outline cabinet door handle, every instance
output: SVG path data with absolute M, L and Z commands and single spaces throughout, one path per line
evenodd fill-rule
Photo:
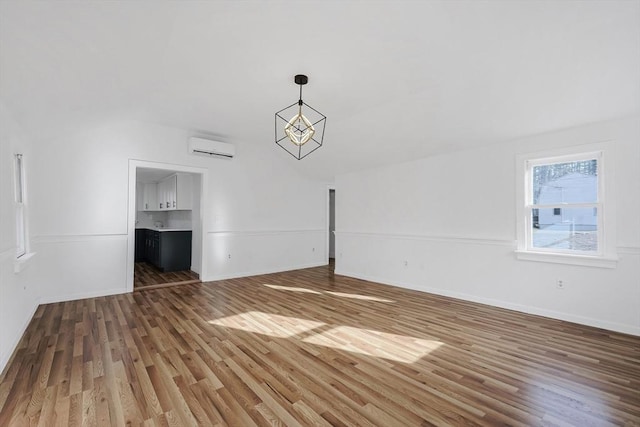
M 176 205 L 176 201 L 173 201 L 173 206 L 175 209 Z
M 148 208 L 148 203 L 145 203 L 145 210 L 149 209 Z
M 160 203 L 159 206 L 160 209 L 162 209 L 162 207 L 163 203 Z

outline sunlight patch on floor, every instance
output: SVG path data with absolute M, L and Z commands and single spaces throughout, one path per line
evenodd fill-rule
M 309 320 L 256 311 L 251 311 L 209 321 L 210 324 L 231 328 L 253 333 L 258 333 L 278 338 L 290 338 L 304 333 L 311 330 L 325 325 L 326 323 Z
M 372 301 L 390 303 L 395 303 L 395 301 L 383 298 L 365 295 L 349 293 L 330 291 L 318 291 L 306 288 L 280 285 L 268 284 L 264 283 L 263 286 L 271 288 L 271 289 L 288 291 L 305 293 L 318 294 L 327 294 L 333 296 L 344 298 L 356 299 L 368 301 Z
M 280 285 L 264 284 L 264 286 L 274 289 L 279 290 L 284 290 L 296 292 L 308 293 L 317 294 L 321 294 L 321 292 L 305 288 L 284 286 Z
M 433 351 L 441 347 L 444 343 L 433 340 L 428 340 L 383 332 L 347 326 L 336 326 L 329 330 L 308 337 L 302 340 L 305 342 L 375 357 L 382 358 L 404 363 L 415 363 Z
M 210 324 L 216 325 L 248 332 L 261 334 L 276 338 L 296 339 L 311 344 L 378 358 L 382 358 L 408 364 L 415 363 L 444 344 L 440 341 L 424 339 L 408 336 L 349 326 L 336 326 L 316 321 L 255 311 L 243 313 L 209 321 Z
M 387 299 L 372 296 L 356 294 L 330 291 L 325 291 L 325 293 L 335 296 L 361 300 L 372 301 L 391 303 L 394 303 L 395 301 Z

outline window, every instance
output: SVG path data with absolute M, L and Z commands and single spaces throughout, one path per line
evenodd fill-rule
M 16 154 L 14 162 L 15 184 L 15 195 L 16 217 L 16 241 L 17 251 L 16 256 L 19 258 L 25 255 L 27 251 L 26 226 L 25 197 L 24 174 L 23 156 L 20 154 Z
M 531 260 L 611 267 L 616 265 L 612 247 L 613 224 L 604 222 L 604 211 L 610 207 L 605 203 L 604 170 L 603 150 L 594 151 L 550 156 L 523 156 L 519 158 L 520 172 L 518 197 L 519 201 L 518 218 L 518 258 Z
M 578 253 L 588 255 L 596 255 L 602 253 L 599 249 L 599 232 L 602 228 L 601 217 L 598 212 L 603 210 L 599 200 L 598 169 L 600 153 L 594 153 L 572 159 L 545 159 L 531 160 L 527 162 L 527 198 L 526 209 L 531 212 L 529 226 L 526 231 L 527 235 L 528 250 L 547 251 L 566 253 Z

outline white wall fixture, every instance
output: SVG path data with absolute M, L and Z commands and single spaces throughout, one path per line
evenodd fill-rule
M 235 147 L 233 144 L 212 140 L 196 137 L 190 137 L 188 141 L 188 149 L 190 154 L 199 155 L 210 157 L 225 158 L 232 159 L 235 155 Z

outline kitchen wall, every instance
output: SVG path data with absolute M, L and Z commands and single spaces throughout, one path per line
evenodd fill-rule
M 192 229 L 192 211 L 171 211 L 167 213 L 167 222 L 165 223 L 165 227 L 170 228 L 177 228 Z
M 157 222 L 161 222 L 165 226 L 168 222 L 168 212 L 154 212 L 136 211 L 136 228 L 153 228 Z
M 462 151 L 336 177 L 337 217 L 336 273 L 576 322 L 640 335 L 640 151 L 640 119 L 634 118 L 606 122 L 489 146 L 481 149 Z M 566 146 L 572 146 L 607 141 L 612 150 L 605 155 L 613 157 L 613 167 L 605 178 L 613 178 L 611 188 L 616 203 L 606 212 L 615 220 L 617 227 L 616 244 L 619 260 L 616 268 L 610 269 L 517 260 L 514 253 L 516 236 L 515 163 L 516 155 Z M 565 287 L 561 290 L 556 287 L 556 280 L 563 280 Z
M 168 211 L 160 212 L 138 211 L 136 213 L 136 228 L 155 228 L 155 223 L 160 222 L 164 228 L 175 228 L 192 229 L 192 211 Z

